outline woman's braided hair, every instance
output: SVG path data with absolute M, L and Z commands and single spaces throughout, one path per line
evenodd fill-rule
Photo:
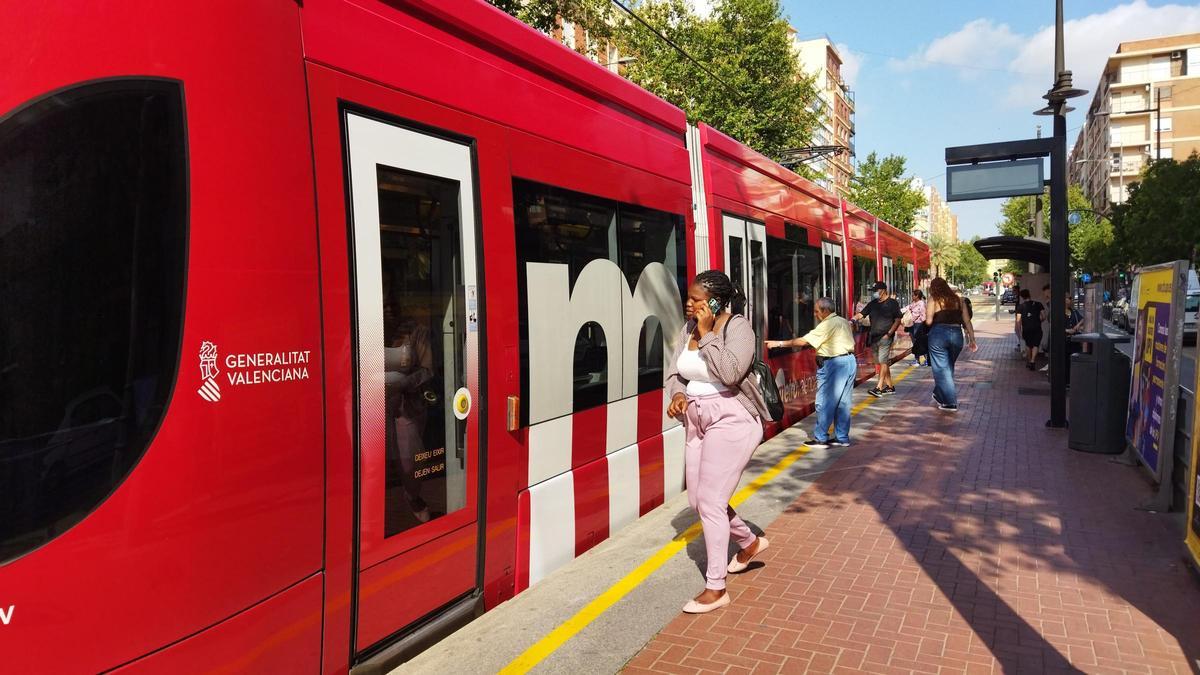
M 696 275 L 694 283 L 704 288 L 710 296 L 718 301 L 723 309 L 731 305 L 733 313 L 741 313 L 741 308 L 737 307 L 739 303 L 744 305 L 744 296 L 724 272 L 717 270 L 709 270 Z

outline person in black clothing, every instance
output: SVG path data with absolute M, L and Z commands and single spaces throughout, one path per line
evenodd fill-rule
M 1027 367 L 1030 371 L 1035 369 L 1038 350 L 1042 337 L 1042 323 L 1046 308 L 1039 302 L 1031 299 L 1028 289 L 1022 289 L 1020 293 L 1021 301 L 1016 312 L 1017 318 L 1018 330 L 1029 352 Z
M 886 283 L 879 281 L 873 285 L 872 300 L 854 317 L 854 321 L 861 321 L 864 317 L 869 320 L 868 342 L 875 357 L 878 380 L 876 387 L 867 392 L 877 398 L 887 394 L 894 394 L 895 390 L 890 371 L 890 352 L 894 337 L 901 324 L 902 312 L 898 302 L 889 295 Z

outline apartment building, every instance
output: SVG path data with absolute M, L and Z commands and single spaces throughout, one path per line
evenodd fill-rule
M 854 158 L 855 154 L 854 95 L 841 76 L 842 59 L 828 35 L 802 41 L 793 27 L 789 29 L 801 68 L 805 73 L 814 76 L 818 94 L 810 108 L 822 122 L 814 131 L 812 145 L 817 146 L 841 146 L 844 150 L 821 158 L 809 165 L 820 175 L 817 182 L 843 196 L 849 195 L 850 181 L 854 174 Z
M 935 235 L 950 239 L 952 241 L 958 241 L 958 217 L 950 208 L 948 204 L 933 185 L 927 184 L 920 178 L 912 178 L 910 185 L 915 189 L 921 191 L 925 198 L 926 204 L 916 215 L 912 234 L 923 241 L 928 242 Z
M 1200 32 L 1119 43 L 1115 53 L 1108 58 L 1089 107 L 1085 124 L 1075 143 L 1069 159 L 1070 180 L 1081 186 L 1096 210 L 1102 212 L 1128 198 L 1128 184 L 1137 180 L 1147 163 L 1155 159 L 1184 159 L 1194 151 L 1200 151 Z

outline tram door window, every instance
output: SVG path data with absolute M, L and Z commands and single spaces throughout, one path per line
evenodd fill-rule
M 346 116 L 351 193 L 356 336 L 358 439 L 361 469 L 363 566 L 395 556 L 450 528 L 475 521 L 470 475 L 475 474 L 476 449 L 468 447 L 469 427 L 477 422 L 469 391 L 478 391 L 476 365 L 479 298 L 476 287 L 473 183 L 470 147 L 348 112 Z
M 765 333 L 767 321 L 767 246 L 765 225 L 725 214 L 723 221 L 727 270 L 732 281 L 746 296 L 746 307 L 733 306 L 733 312 L 744 314 L 751 322 L 760 341 Z
M 854 291 L 853 298 L 855 305 L 854 312 L 859 311 L 871 298 L 871 287 L 878 279 L 875 262 L 873 259 L 853 256 Z
M 843 249 L 841 245 L 829 242 L 822 242 L 822 285 L 823 295 L 830 298 L 834 301 L 837 313 L 843 316 L 847 316 L 845 309 L 843 254 Z
M 821 254 L 818 249 L 794 242 L 775 238 L 768 238 L 768 278 L 770 282 L 767 305 L 768 321 L 767 340 L 785 340 L 804 335 L 814 327 L 815 321 L 813 314 L 815 300 L 823 295 Z M 795 349 L 782 349 L 771 352 L 784 353 Z
M 898 288 L 894 274 L 893 260 L 889 257 L 882 257 L 883 267 L 883 275 L 882 279 L 887 286 L 890 293 L 894 295 L 898 295 L 899 288 Z
M 77 86 L 34 102 L 0 122 L 0 470 L 0 565 L 42 545 L 84 519 L 129 475 L 149 445 L 161 421 L 176 376 L 182 328 L 187 229 L 187 172 L 182 91 L 178 84 L 159 80 L 122 79 Z

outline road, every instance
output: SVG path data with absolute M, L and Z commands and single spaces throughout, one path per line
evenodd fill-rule
M 1190 390 L 1194 390 L 1196 386 L 1195 379 L 1195 366 L 1197 347 L 1193 345 L 1185 345 L 1183 350 L 1179 383 Z M 989 317 L 993 316 L 995 301 L 995 297 L 972 296 L 971 301 L 978 314 Z M 1133 348 L 1132 342 L 1117 345 L 1118 349 L 1127 356 L 1131 356 Z M 1127 333 L 1106 321 L 1106 332 L 1127 335 Z M 1012 304 L 1000 307 L 1000 317 L 1011 317 Z

